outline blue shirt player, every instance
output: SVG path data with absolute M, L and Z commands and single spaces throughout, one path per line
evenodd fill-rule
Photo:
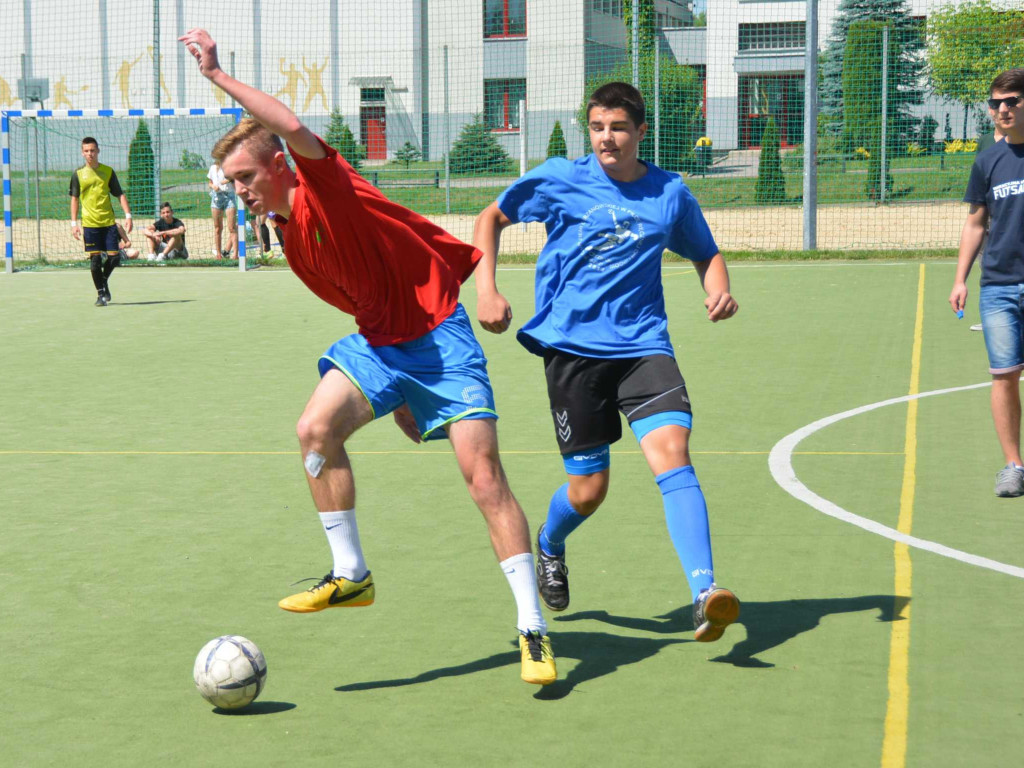
M 570 604 L 564 544 L 568 535 L 596 511 L 606 496 L 610 475 L 609 445 L 621 438 L 620 412 L 627 418 L 661 490 L 669 533 L 690 583 L 696 641 L 716 641 L 739 615 L 739 602 L 732 592 L 715 585 L 707 509 L 687 448 L 692 424 L 690 400 L 669 339 L 660 264 L 666 247 L 692 261 L 706 293 L 707 317 L 714 322 L 732 317 L 739 307 L 731 295 L 727 268 L 697 203 L 680 177 L 638 159 L 638 147 L 647 130 L 643 97 L 633 86 L 615 81 L 596 89 L 586 107 L 592 154 L 572 162 L 554 157 L 518 180 L 477 217 L 473 243 L 484 253 L 477 270 L 478 318 L 483 328 L 499 334 L 509 327 L 513 312 L 496 286 L 495 265 L 502 229 L 515 222 L 542 221 L 548 237 L 537 263 L 534 314 L 516 336 L 529 351 L 543 357 L 554 428 L 569 481 L 553 494 L 546 521 L 538 531 L 538 589 L 548 608 L 560 612 Z

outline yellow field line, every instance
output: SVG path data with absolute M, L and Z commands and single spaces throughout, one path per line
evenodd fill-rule
M 897 542 L 894 547 L 894 620 L 891 624 L 891 634 L 888 679 L 888 698 L 881 761 L 882 768 L 903 768 L 906 759 L 909 699 L 909 658 L 912 570 L 909 548 L 905 543 Z M 905 437 L 905 460 L 897 530 L 907 535 L 911 534 L 916 480 L 916 428 L 918 409 L 918 399 L 908 401 Z M 924 306 L 925 264 L 921 264 L 919 270 L 918 292 L 912 353 L 909 395 L 919 394 Z
M 298 449 L 286 451 L 205 451 L 199 450 L 181 451 L 107 450 L 82 451 L 68 450 L 0 450 L 0 455 L 14 456 L 19 455 L 64 456 L 62 455 L 103 456 L 137 455 L 142 456 L 292 456 L 298 454 Z M 902 451 L 794 451 L 792 455 L 849 456 L 901 456 L 906 454 Z M 450 455 L 450 451 L 434 450 L 412 450 L 361 451 L 347 451 L 351 455 Z M 770 451 L 715 451 L 689 451 L 694 455 L 768 455 Z M 559 455 L 557 450 L 501 450 L 502 455 Z M 642 451 L 636 450 L 611 451 L 612 455 L 639 455 Z

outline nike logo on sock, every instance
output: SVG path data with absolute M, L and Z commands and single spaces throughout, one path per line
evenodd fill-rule
M 334 591 L 328 600 L 329 604 L 334 605 L 345 603 L 366 592 L 370 587 L 370 585 L 366 585 L 355 591 L 348 594 L 342 594 L 341 590 L 336 586 Z
M 342 525 L 344 523 L 337 523 L 337 524 L 326 526 L 325 527 L 326 530 L 332 530 Z

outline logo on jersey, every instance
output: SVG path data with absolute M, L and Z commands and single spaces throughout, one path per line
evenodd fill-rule
M 619 267 L 631 260 L 638 254 L 644 239 L 644 230 L 643 225 L 636 213 L 626 208 L 610 204 L 597 204 L 587 211 L 578 226 L 578 242 L 581 248 L 581 252 L 588 260 L 589 266 L 602 271 Z
M 992 191 L 995 200 L 999 200 L 1010 196 L 1014 196 L 1024 194 L 1024 180 L 1018 180 L 1009 182 L 993 187 Z
M 557 425 L 556 427 L 558 436 L 563 442 L 567 442 L 572 434 L 571 428 L 568 422 L 568 415 L 567 410 L 564 410 L 560 413 L 555 413 L 555 417 Z

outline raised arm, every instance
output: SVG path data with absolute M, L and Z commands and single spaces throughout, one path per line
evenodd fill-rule
M 219 67 L 215 42 L 205 30 L 194 28 L 179 38 L 197 60 L 201 74 L 232 97 L 258 121 L 271 131 L 279 136 L 299 155 L 312 159 L 320 159 L 326 156 L 322 146 L 314 134 L 300 122 L 296 115 L 285 105 L 275 98 L 233 78 Z
M 954 311 L 961 311 L 965 308 L 968 292 L 966 281 L 975 260 L 980 250 L 985 237 L 988 220 L 988 214 L 986 205 L 972 203 L 966 220 L 962 230 L 959 246 L 957 266 L 953 289 L 950 294 L 949 301 Z
M 474 226 L 473 245 L 483 253 L 482 257 L 476 268 L 475 277 L 478 296 L 477 313 L 479 322 L 482 328 L 493 333 L 501 333 L 508 329 L 512 318 L 512 312 L 510 304 L 498 291 L 496 283 L 496 267 L 501 231 L 512 223 L 494 202 L 478 215 Z
M 714 322 L 732 317 L 738 310 L 738 305 L 730 293 L 730 282 L 725 261 L 720 252 L 716 253 L 711 259 L 693 262 L 695 269 L 707 294 L 704 304 L 708 311 L 708 319 Z

